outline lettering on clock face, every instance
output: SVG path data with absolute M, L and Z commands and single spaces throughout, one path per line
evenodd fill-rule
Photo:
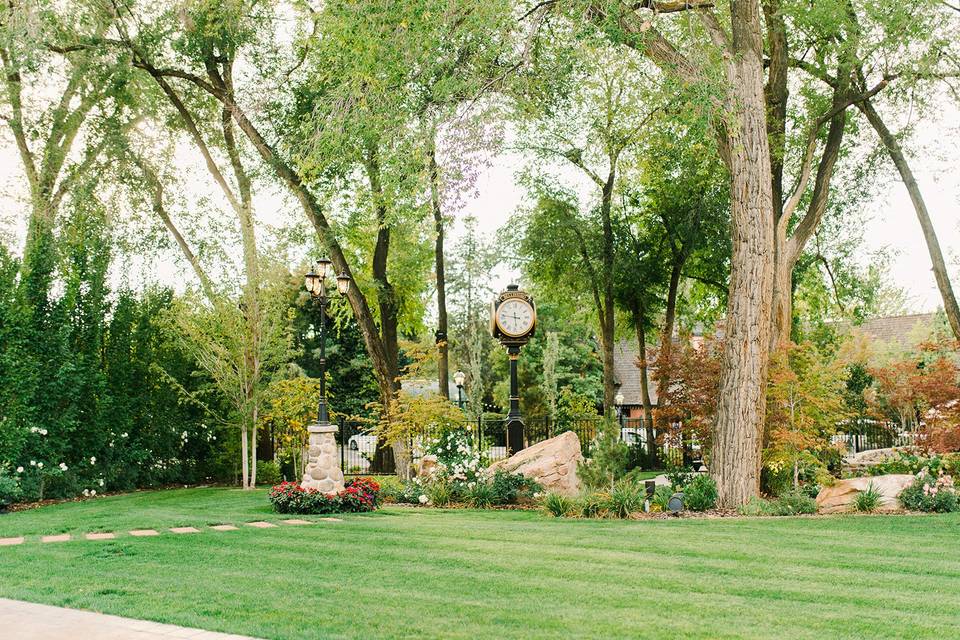
M 522 336 L 529 332 L 534 323 L 534 315 L 532 307 L 524 301 L 516 299 L 508 299 L 500 304 L 496 313 L 497 322 L 502 332 L 510 336 Z

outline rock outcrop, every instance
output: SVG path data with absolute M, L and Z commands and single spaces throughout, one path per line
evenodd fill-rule
M 858 494 L 866 490 L 871 485 L 882 494 L 879 510 L 896 510 L 900 508 L 898 497 L 905 488 L 911 485 L 914 480 L 914 476 L 907 474 L 893 474 L 887 475 L 852 478 L 838 481 L 832 486 L 823 488 L 818 495 L 816 501 L 818 512 L 826 514 L 855 511 L 854 502 Z
M 518 473 L 541 484 L 545 490 L 573 497 L 580 492 L 580 483 L 577 473 L 578 464 L 583 460 L 579 438 L 574 432 L 568 431 L 549 439 L 538 443 L 520 451 L 507 459 L 496 462 L 485 471 L 485 475 L 491 478 L 498 469 L 513 473 Z
M 897 458 L 899 454 L 904 449 L 890 448 L 870 450 L 844 456 L 842 463 L 842 470 L 852 475 L 858 475 L 866 472 L 873 466 L 891 459 Z

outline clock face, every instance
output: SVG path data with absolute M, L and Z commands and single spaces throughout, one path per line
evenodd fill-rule
M 533 307 L 523 299 L 513 298 L 506 300 L 500 304 L 496 311 L 496 322 L 501 332 L 510 337 L 517 337 L 526 335 L 533 327 L 535 320 L 535 315 Z

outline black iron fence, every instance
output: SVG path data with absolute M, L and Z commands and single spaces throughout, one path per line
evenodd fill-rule
M 641 418 L 619 419 L 620 439 L 630 447 L 630 466 L 648 469 L 656 469 L 690 463 L 701 456 L 697 442 L 683 441 L 677 429 L 657 429 Z M 397 473 L 393 448 L 380 446 L 377 437 L 373 435 L 369 423 L 341 420 L 336 437 L 342 470 L 348 475 L 366 474 L 387 475 Z M 590 457 L 597 437 L 603 426 L 604 418 L 597 416 L 582 417 L 559 420 L 541 416 L 524 419 L 523 443 L 525 448 L 570 430 L 578 436 L 584 457 Z M 508 457 L 506 419 L 486 417 L 463 423 L 462 428 L 471 435 L 475 446 L 488 461 L 493 462 Z M 432 440 L 441 434 L 425 428 L 420 434 L 410 439 L 403 449 L 414 462 L 424 455 Z
M 846 446 L 848 453 L 856 453 L 869 450 L 910 446 L 916 444 L 917 433 L 902 428 L 898 423 L 890 421 L 880 421 L 863 418 L 858 418 L 847 421 L 841 425 L 838 433 L 832 437 L 831 441 L 835 444 L 842 444 Z
M 660 469 L 691 464 L 703 456 L 698 442 L 685 438 L 677 425 L 659 428 L 643 418 L 620 418 L 620 439 L 630 447 L 630 466 L 646 469 Z M 393 448 L 380 446 L 368 423 L 341 419 L 336 437 L 342 470 L 348 475 L 374 474 L 379 475 L 395 475 L 397 467 Z M 850 453 L 883 448 L 915 445 L 916 434 L 903 429 L 896 423 L 857 418 L 841 425 L 841 431 L 832 437 L 833 443 L 843 443 Z M 590 457 L 598 434 L 603 426 L 604 418 L 597 416 L 557 419 L 540 416 L 524 419 L 523 443 L 525 448 L 568 431 L 574 432 L 579 438 L 583 456 Z M 486 459 L 492 462 L 508 457 L 506 419 L 486 416 L 475 420 L 464 422 L 462 428 L 470 434 L 475 445 Z M 425 428 L 419 436 L 412 438 L 405 448 L 414 462 L 424 455 L 432 439 L 441 434 Z

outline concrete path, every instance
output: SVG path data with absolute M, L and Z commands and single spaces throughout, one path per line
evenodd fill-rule
M 166 640 L 180 639 L 201 640 L 255 640 L 245 636 L 220 633 L 90 612 L 30 603 L 0 598 L 0 636 L 5 640 Z

